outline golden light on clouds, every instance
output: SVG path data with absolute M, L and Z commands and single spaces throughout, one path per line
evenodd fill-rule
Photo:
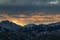
M 58 22 L 60 21 L 60 14 L 37 14 L 35 13 L 30 15 L 24 14 L 11 15 L 6 14 L 2 13 L 1 15 L 0 13 L 0 21 L 4 20 L 8 20 L 13 22 L 17 24 L 22 26 L 28 24 L 32 24 L 30 23 L 34 24 L 32 23 L 37 24 L 48 24 Z

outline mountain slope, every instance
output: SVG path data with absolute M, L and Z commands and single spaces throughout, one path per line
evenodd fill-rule
M 5 21 L 0 22 L 0 26 L 1 26 L 8 29 L 13 30 L 15 30 L 20 28 L 22 27 L 14 23 L 7 20 Z
M 49 25 L 42 24 L 38 25 L 32 24 L 24 25 L 26 26 L 22 27 L 16 24 L 9 21 L 3 21 L 1 22 L 0 23 L 0 40 L 60 40 L 60 22 L 59 22 L 52 24 L 47 24 Z

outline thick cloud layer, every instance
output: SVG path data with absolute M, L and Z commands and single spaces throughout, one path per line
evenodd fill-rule
M 4 20 L 8 20 L 20 25 L 31 24 L 29 23 L 39 24 L 43 24 L 41 23 L 45 24 L 54 23 L 60 21 L 60 0 L 0 0 L 0 21 Z
M 38 6 L 43 5 L 47 5 L 48 4 L 49 6 L 50 3 L 53 4 L 57 4 L 58 5 L 60 1 L 60 0 L 0 0 L 0 4 L 3 5 L 34 5 Z M 57 1 L 57 2 L 56 3 L 56 1 Z M 51 3 L 51 2 L 52 2 L 53 3 Z
M 36 13 L 38 14 L 35 13 L 33 14 L 29 15 L 31 16 L 24 14 L 20 14 L 14 15 L 4 14 L 0 14 L 0 21 L 4 20 L 8 20 L 13 22 L 19 25 L 23 25 L 21 26 L 28 24 L 48 24 L 58 22 L 60 21 L 60 14 L 52 14 L 54 15 L 50 14 L 44 15 L 44 13 L 42 14 Z

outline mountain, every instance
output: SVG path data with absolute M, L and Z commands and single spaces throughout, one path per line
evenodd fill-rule
M 28 25 L 24 25 L 24 27 L 32 27 L 37 25 L 35 24 L 26 24 Z
M 37 25 L 33 24 L 29 24 L 24 26 L 23 27 L 16 24 L 7 20 L 5 21 L 0 22 L 0 40 L 60 40 L 60 22 L 49 24 L 48 25 L 42 24 Z
M 1 26 L 8 29 L 13 30 L 15 30 L 20 28 L 22 27 L 14 23 L 7 20 L 5 21 L 0 22 L 0 26 Z

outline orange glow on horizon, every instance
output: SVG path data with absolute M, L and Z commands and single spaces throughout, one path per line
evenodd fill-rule
M 55 23 L 60 21 L 60 14 L 48 14 L 44 15 L 46 14 L 41 14 L 35 13 L 31 15 L 30 16 L 26 14 L 21 14 L 13 15 L 3 14 L 4 13 L 0 14 L 0 21 L 4 20 L 8 20 L 13 22 L 19 25 L 23 26 L 27 24 L 32 24 L 30 23 L 35 24 L 46 24 Z

